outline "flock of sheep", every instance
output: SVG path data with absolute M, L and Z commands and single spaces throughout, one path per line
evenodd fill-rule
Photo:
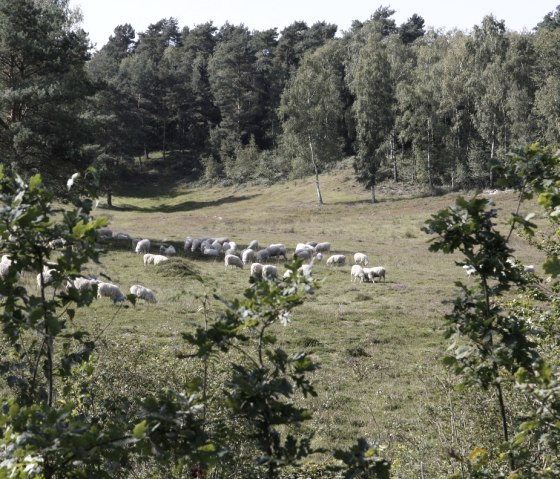
M 247 265 L 250 269 L 250 275 L 256 280 L 272 280 L 280 278 L 277 265 L 268 263 L 272 260 L 288 260 L 288 250 L 284 244 L 276 243 L 263 248 L 259 247 L 258 239 L 251 241 L 247 247 L 239 251 L 237 243 L 226 237 L 203 237 L 197 238 L 187 237 L 183 247 L 185 254 L 213 258 L 223 257 L 225 269 L 232 268 L 238 268 L 242 269 Z M 330 253 L 332 243 L 326 242 L 309 242 L 297 244 L 294 250 L 293 257 L 310 263 L 301 265 L 298 272 L 309 279 L 312 275 L 313 265 L 323 260 L 325 254 Z M 370 261 L 366 254 L 358 252 L 354 254 L 354 264 L 351 270 L 351 281 L 370 282 L 374 283 L 376 278 L 385 280 L 386 269 L 381 266 L 366 268 Z M 143 239 L 137 242 L 134 250 L 138 254 L 143 254 L 144 265 L 159 264 L 167 260 L 170 255 L 176 254 L 175 247 L 163 244 L 160 248 L 160 254 L 150 254 L 151 243 L 149 239 Z M 346 264 L 346 256 L 341 254 L 333 254 L 326 259 L 326 266 L 342 266 Z M 292 270 L 286 270 L 282 278 L 290 278 Z

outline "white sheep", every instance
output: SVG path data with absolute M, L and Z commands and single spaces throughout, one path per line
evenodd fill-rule
M 184 246 L 184 252 L 186 253 L 190 251 L 193 244 L 193 238 L 189 236 L 185 239 Z
M 73 287 L 79 291 L 79 292 L 83 292 L 91 289 L 94 284 L 98 284 L 100 281 L 94 278 L 82 277 L 77 277 L 72 280 L 68 281 L 66 287 Z
M 43 272 L 38 274 L 36 278 L 37 285 L 37 289 L 41 289 L 42 287 L 53 284 L 56 276 L 57 270 L 53 268 L 48 268 L 50 267 L 44 265 Z
M 321 253 L 317 253 L 314 257 L 314 261 L 321 262 L 323 259 L 323 254 Z
M 316 253 L 321 252 L 330 252 L 331 246 L 332 245 L 328 242 L 321 242 L 323 243 L 318 243 L 315 247 L 315 251 Z
M 242 255 L 241 257 L 244 264 L 247 264 L 254 261 L 256 257 L 256 252 L 252 249 L 248 248 L 242 251 Z
M 293 271 L 288 269 L 288 270 L 285 271 L 283 275 L 283 279 L 290 279 L 293 275 Z
M 3 255 L 1 260 L 0 263 L 0 278 L 4 278 L 8 273 L 10 267 L 12 263 L 12 261 L 9 255 Z
M 158 265 L 166 261 L 168 261 L 168 257 L 167 257 L 163 255 L 153 255 L 153 263 L 154 265 Z
M 252 277 L 257 280 L 262 279 L 262 272 L 263 266 L 261 263 L 255 262 L 251 264 L 251 274 L 250 272 L 251 277 Z
M 176 250 L 174 246 L 172 245 L 164 246 L 166 245 L 161 245 L 160 248 L 160 253 L 164 255 L 174 255 L 176 254 Z
M 142 299 L 150 303 L 157 303 L 156 297 L 152 290 L 141 285 L 135 284 L 130 287 L 130 293 L 136 296 L 137 298 Z
M 276 266 L 272 265 L 263 265 L 262 270 L 262 278 L 266 280 L 272 280 L 278 278 L 278 271 Z
M 475 274 L 476 276 L 477 272 L 475 268 L 473 266 L 469 265 L 464 265 L 462 266 L 466 273 L 469 279 L 471 279 Z
M 385 281 L 386 270 L 385 268 L 381 266 L 376 266 L 378 267 L 367 268 L 368 273 L 368 277 L 373 283 L 374 281 L 375 283 L 374 278 L 383 278 L 384 283 Z
M 149 264 L 153 264 L 154 262 L 154 255 L 149 253 L 145 253 L 143 257 L 144 266 L 148 265 Z
M 364 269 L 361 265 L 357 264 L 356 264 L 352 266 L 351 271 L 351 282 L 358 281 L 363 282 L 364 280 L 365 272 L 364 274 Z
M 247 248 L 252 250 L 256 252 L 259 248 L 259 244 L 258 240 L 252 240 L 249 244 Z
M 150 248 L 151 244 L 149 239 L 142 239 L 136 244 L 135 251 L 137 254 L 144 253 L 149 253 Z
M 534 273 L 535 271 L 535 266 L 533 265 L 523 265 L 524 270 L 525 272 Z
M 307 279 L 311 279 L 312 277 L 312 271 L 313 265 L 312 263 L 310 264 L 305 264 L 299 267 L 298 269 L 298 273 L 302 275 Z
M 203 255 L 209 257 L 213 257 L 215 258 L 219 256 L 219 251 L 211 247 L 207 247 L 202 250 Z
M 354 254 L 354 263 L 357 264 L 364 266 L 367 266 L 369 262 L 369 259 L 367 255 L 363 253 L 358 252 Z
M 98 284 L 97 297 L 100 298 L 106 297 L 111 299 L 114 303 L 121 302 L 125 300 L 125 296 L 119 288 L 118 286 L 111 283 L 99 282 Z
M 328 266 L 341 266 L 345 264 L 346 260 L 346 259 L 345 255 L 339 254 L 336 255 L 333 255 L 328 258 L 326 262 L 327 267 Z
M 229 268 L 228 267 L 228 266 L 237 267 L 241 269 L 243 269 L 244 265 L 242 259 L 237 256 L 233 254 L 226 254 L 225 259 L 224 257 L 225 269 Z

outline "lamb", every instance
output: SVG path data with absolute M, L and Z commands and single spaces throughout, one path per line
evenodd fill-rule
M 368 268 L 368 277 L 373 283 L 374 281 L 375 283 L 374 278 L 383 278 L 384 283 L 385 282 L 385 278 L 386 272 L 385 268 L 381 266 L 377 266 L 377 267 Z
M 145 266 L 149 264 L 153 264 L 154 262 L 154 257 L 155 255 L 149 253 L 145 253 L 143 257 L 144 266 Z
M 318 243 L 315 247 L 315 251 L 316 253 L 320 252 L 324 253 L 325 252 L 330 252 L 331 246 L 332 245 L 328 242 L 321 242 L 323 243 Z
M 130 293 L 136 296 L 137 298 L 142 299 L 150 303 L 157 303 L 156 297 L 152 290 L 141 285 L 136 284 L 131 286 Z
M 360 265 L 367 266 L 369 262 L 369 259 L 367 255 L 363 253 L 358 252 L 354 254 L 354 263 Z
M 278 278 L 278 274 L 277 267 L 273 265 L 263 265 L 262 270 L 262 278 L 266 280 L 271 280 L 276 279 Z
M 328 266 L 341 266 L 345 264 L 346 260 L 346 259 L 345 255 L 339 254 L 336 255 L 333 255 L 328 258 L 326 262 L 327 267 Z
M 151 244 L 149 239 L 142 239 L 136 244 L 135 251 L 137 254 L 144 253 L 149 253 L 150 248 Z
M 227 270 L 228 266 L 237 267 L 241 269 L 243 269 L 244 265 L 243 261 L 238 256 L 231 254 L 226 254 L 224 261 L 225 263 L 225 270 L 226 268 Z
M 125 295 L 121 291 L 118 286 L 111 283 L 99 282 L 98 284 L 97 297 L 100 298 L 106 297 L 111 299 L 114 303 L 121 302 L 125 300 Z
M 251 272 L 250 274 L 253 279 L 258 280 L 262 279 L 262 272 L 263 266 L 261 263 L 255 262 L 251 264 Z
M 358 281 L 362 282 L 364 281 L 364 277 L 365 275 L 364 270 L 361 265 L 357 264 L 356 264 L 352 266 L 351 271 L 351 282 Z
M 243 264 L 247 264 L 254 261 L 256 257 L 256 252 L 252 249 L 248 248 L 244 250 L 243 249 L 241 259 L 242 257 Z

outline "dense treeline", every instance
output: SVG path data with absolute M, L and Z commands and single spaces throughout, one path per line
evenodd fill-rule
M 0 140 L 4 162 L 51 174 L 64 170 L 46 168 L 54 162 L 63 166 L 94 163 L 104 175 L 104 184 L 108 191 L 122 168 L 157 151 L 182 153 L 185 173 L 238 183 L 258 178 L 271 180 L 315 172 L 320 203 L 319 172 L 347 156 L 353 156 L 357 178 L 375 195 L 375 184 L 386 178 L 448 188 L 494 185 L 494 168 L 509 148 L 532 141 L 554 144 L 560 142 L 560 6 L 529 32 L 508 31 L 504 22 L 488 15 L 469 32 L 425 30 L 423 18 L 415 14 L 398 27 L 390 7 L 379 7 L 367 21 L 354 21 L 350 30 L 337 37 L 337 25 L 319 22 L 310 26 L 298 20 L 282 30 L 250 31 L 246 26 L 226 24 L 218 28 L 211 22 L 183 29 L 174 18 L 160 20 L 137 34 L 130 24 L 118 25 L 102 49 L 88 57 L 88 35 L 79 28 L 66 0 L 42 2 L 19 0 L 1 3 L 2 40 L 0 48 L 2 128 Z M 55 139 L 52 130 L 54 124 L 65 126 Z

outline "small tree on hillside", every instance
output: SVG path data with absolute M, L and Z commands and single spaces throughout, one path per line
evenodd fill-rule
M 341 95 L 342 81 L 340 70 L 340 49 L 334 41 L 328 43 L 311 54 L 306 56 L 296 74 L 289 83 L 282 96 L 279 114 L 283 128 L 283 147 L 285 152 L 293 158 L 307 158 L 315 175 L 317 197 L 319 205 L 324 204 L 320 187 L 319 174 L 325 165 L 341 159 L 343 140 L 340 132 L 343 110 L 343 104 Z

